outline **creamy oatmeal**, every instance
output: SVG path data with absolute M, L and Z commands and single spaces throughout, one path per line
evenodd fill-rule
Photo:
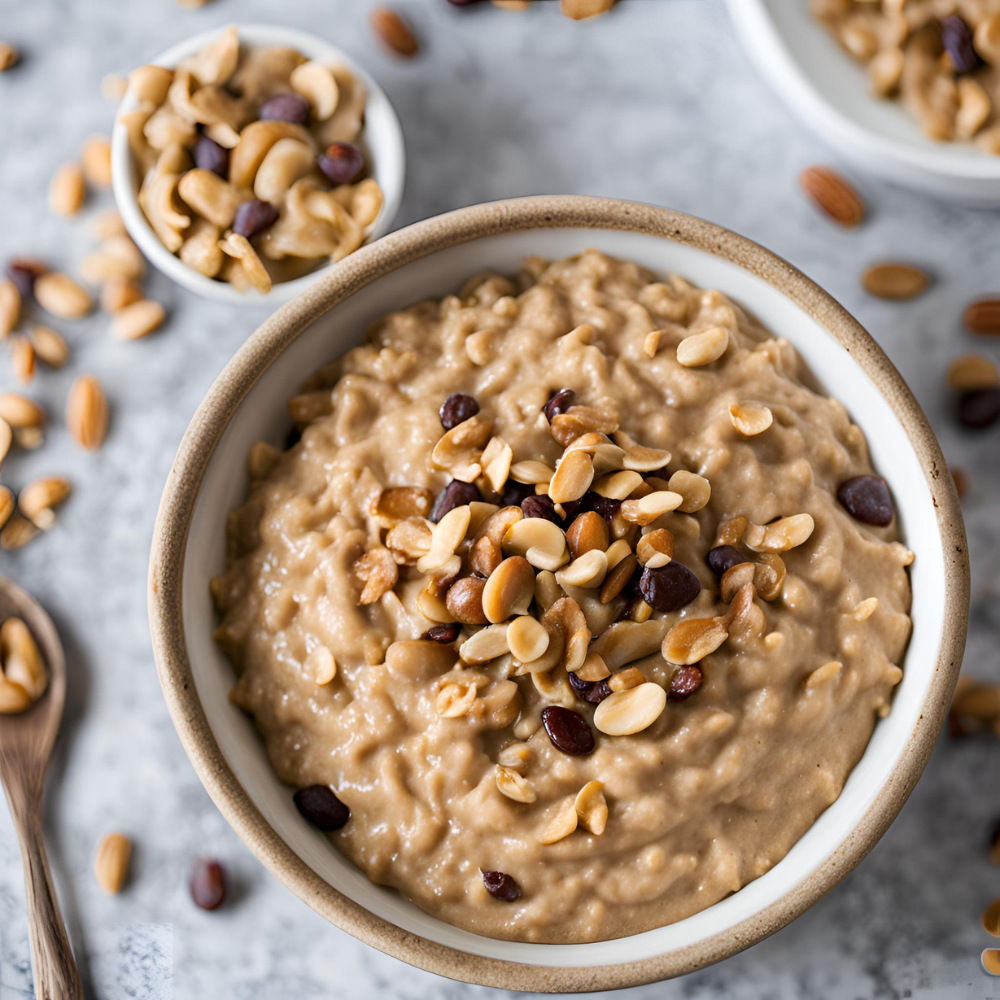
M 149 224 L 165 247 L 195 271 L 243 290 L 269 291 L 273 282 L 291 280 L 350 254 L 364 242 L 383 207 L 383 192 L 370 174 L 363 135 L 366 98 L 365 85 L 344 65 L 306 59 L 298 50 L 283 46 L 259 47 L 241 45 L 236 27 L 232 27 L 173 69 L 152 65 L 141 66 L 129 75 L 129 89 L 138 107 L 120 115 L 141 180 L 137 199 Z
M 972 141 L 991 153 L 1000 153 L 1000 118 L 995 110 L 1000 102 L 1000 2 L 996 0 L 810 0 L 815 14 L 854 57 L 867 65 L 874 94 L 884 97 L 898 96 L 917 119 L 924 134 L 937 141 Z
M 229 567 L 212 585 L 221 620 L 216 636 L 240 676 L 231 699 L 254 717 L 279 777 L 295 787 L 298 808 L 369 876 L 451 923 L 490 936 L 543 942 L 579 942 L 610 938 L 669 923 L 709 906 L 771 869 L 836 798 L 891 701 L 910 630 L 909 552 L 898 540 L 890 491 L 872 472 L 865 439 L 840 402 L 817 393 L 792 346 L 774 337 L 723 295 L 591 251 L 557 263 L 528 259 L 517 276 L 479 275 L 458 294 L 391 314 L 375 325 L 366 342 L 311 377 L 289 407 L 302 438 L 282 453 L 262 442 L 250 453 L 250 497 L 229 519 Z

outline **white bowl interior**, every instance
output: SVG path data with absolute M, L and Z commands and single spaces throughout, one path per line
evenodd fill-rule
M 946 196 L 987 203 L 1000 203 L 1000 158 L 968 143 L 938 143 L 923 135 L 916 121 L 899 100 L 882 100 L 870 94 L 867 69 L 848 54 L 812 15 L 807 0 L 728 0 L 731 16 L 755 66 L 806 125 L 870 169 L 901 182 Z
M 372 283 L 313 323 L 274 362 L 243 401 L 210 461 L 193 515 L 183 571 L 183 615 L 185 636 L 198 695 L 218 745 L 247 793 L 280 836 L 321 877 L 372 912 L 410 932 L 476 955 L 562 967 L 605 965 L 650 957 L 703 940 L 753 915 L 789 892 L 828 858 L 854 828 L 883 787 L 917 723 L 923 699 L 931 680 L 944 627 L 944 558 L 934 508 L 921 467 L 902 426 L 885 399 L 849 353 L 816 321 L 767 283 L 734 264 L 692 248 L 647 235 L 599 230 L 564 229 L 503 234 L 434 252 Z M 912 570 L 914 631 L 890 715 L 877 725 L 871 742 L 841 795 L 779 864 L 736 894 L 678 923 L 617 940 L 585 945 L 548 945 L 498 941 L 460 930 L 426 914 L 393 891 L 373 884 L 297 813 L 289 789 L 276 779 L 251 721 L 226 699 L 234 678 L 231 666 L 211 640 L 214 616 L 208 580 L 224 567 L 225 513 L 242 502 L 247 486 L 244 460 L 253 442 L 263 438 L 279 445 L 289 427 L 286 404 L 307 374 L 360 341 L 368 326 L 387 311 L 457 290 L 472 273 L 492 269 L 512 273 L 528 253 L 559 259 L 591 247 L 640 263 L 660 274 L 678 272 L 701 286 L 721 289 L 756 314 L 774 333 L 789 338 L 823 382 L 847 407 L 868 438 L 875 467 L 892 485 L 905 538 L 917 555 Z
M 386 94 L 370 74 L 337 48 L 309 33 L 278 26 L 240 24 L 238 28 L 241 44 L 256 46 L 289 46 L 297 49 L 310 59 L 347 66 L 364 84 L 367 90 L 364 142 L 371 154 L 372 175 L 384 192 L 384 204 L 365 241 L 371 242 L 389 232 L 402 201 L 405 177 L 405 157 L 402 130 L 397 116 Z M 275 284 L 269 293 L 262 295 L 252 290 L 243 293 L 227 283 L 208 278 L 185 264 L 163 246 L 137 204 L 138 180 L 125 128 L 116 121 L 112 137 L 113 188 L 117 204 L 127 230 L 148 259 L 163 273 L 186 288 L 211 299 L 248 305 L 277 304 L 289 301 L 336 265 L 330 264 L 294 280 Z M 150 62 L 171 68 L 220 35 L 223 27 L 186 39 Z M 137 103 L 132 94 L 126 94 L 118 113 L 133 110 Z

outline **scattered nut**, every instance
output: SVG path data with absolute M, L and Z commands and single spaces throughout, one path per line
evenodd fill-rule
M 21 336 L 11 338 L 11 363 L 14 374 L 18 382 L 23 385 L 29 384 L 34 377 L 35 369 L 35 352 L 32 343 L 28 338 Z
M 119 340 L 135 340 L 146 336 L 157 329 L 165 319 L 165 310 L 159 303 L 149 300 L 140 300 L 124 307 L 115 312 L 111 324 L 110 330 L 113 337 Z
M 509 627 L 504 623 L 491 625 L 477 631 L 459 647 L 459 655 L 464 662 L 471 664 L 478 664 L 488 662 L 511 651 L 507 635 Z
M 19 52 L 13 45 L 4 42 L 0 42 L 0 72 L 4 72 L 16 65 L 19 59 Z
M 69 351 L 65 341 L 57 332 L 46 326 L 36 324 L 29 329 L 28 336 L 35 353 L 36 357 L 52 368 L 61 368 L 68 359 Z
M 58 477 L 48 477 L 33 481 L 21 491 L 18 500 L 18 507 L 23 515 L 40 526 L 40 519 L 44 519 L 45 512 L 50 512 L 69 497 L 71 490 L 71 485 L 68 480 Z
M 218 908 L 225 899 L 225 880 L 223 868 L 217 861 L 203 858 L 196 860 L 189 883 L 189 888 L 193 901 L 199 908 L 210 911 Z M 191 5 L 190 0 L 185 0 L 187 5 Z
M 390 49 L 399 55 L 409 58 L 415 56 L 419 50 L 419 45 L 413 33 L 401 16 L 394 11 L 384 7 L 380 7 L 373 11 L 370 17 L 370 22 L 376 34 Z
M 71 216 L 76 214 L 82 206 L 85 196 L 85 186 L 83 173 L 79 165 L 75 163 L 68 163 L 61 166 L 53 176 L 49 189 L 49 201 L 50 209 L 56 214 L 63 216 Z
M 643 567 L 658 568 L 666 565 L 673 558 L 674 546 L 674 536 L 666 529 L 657 529 L 641 536 L 637 544 L 636 553 L 639 562 Z
M 929 281 L 928 275 L 920 269 L 909 265 L 889 263 L 872 265 L 864 271 L 862 282 L 865 288 L 871 294 L 880 298 L 894 300 L 903 300 L 916 297 L 928 287 Z
M 963 321 L 966 328 L 974 334 L 992 336 L 1000 335 L 1000 298 L 985 298 L 973 302 L 966 309 L 963 316 Z
M 947 382 L 949 387 L 959 392 L 971 392 L 1000 385 L 1000 375 L 995 364 L 989 358 L 976 354 L 968 354 L 955 359 L 949 365 L 947 371 Z
M 38 428 L 43 427 L 46 421 L 45 413 L 38 404 L 24 396 L 14 393 L 6 392 L 0 394 L 0 418 L 12 428 Z
M 22 299 L 21 293 L 13 280 L 8 279 L 0 282 L 0 339 L 6 338 L 16 327 L 20 318 Z
M 637 500 L 627 500 L 622 503 L 621 512 L 625 520 L 643 526 L 650 524 L 663 514 L 675 510 L 684 502 L 684 498 L 678 493 L 661 489 Z
M 98 380 L 94 376 L 86 375 L 78 378 L 73 384 L 68 395 L 66 407 L 66 424 L 71 436 L 78 445 L 88 451 L 97 451 L 103 443 L 106 435 L 108 418 L 108 407 L 105 395 Z
M 67 275 L 57 272 L 47 272 L 37 277 L 34 286 L 34 294 L 37 301 L 44 310 L 60 318 L 71 319 L 79 318 L 90 312 L 93 307 L 93 302 L 89 294 L 76 282 Z
M 113 278 L 102 287 L 100 298 L 100 305 L 104 312 L 114 314 L 130 305 L 143 300 L 143 293 L 141 287 L 133 281 L 120 278 Z
M 114 895 L 120 892 L 127 877 L 131 853 L 131 841 L 121 833 L 111 833 L 104 837 L 99 845 L 94 864 L 94 874 L 99 885 L 106 893 Z
M 680 495 L 683 499 L 677 509 L 685 513 L 693 513 L 704 508 L 709 503 L 711 496 L 711 485 L 707 479 L 697 474 L 683 470 L 679 470 L 672 475 L 668 482 L 669 490 Z
M 111 143 L 108 137 L 101 135 L 95 135 L 88 138 L 82 149 L 81 156 L 82 172 L 88 182 L 98 187 L 110 187 L 112 179 L 111 150 Z
M 48 685 L 48 672 L 45 662 L 30 630 L 20 618 L 10 617 L 5 620 L 0 628 L 0 656 L 2 660 L 3 674 L 8 682 L 18 685 L 27 692 L 31 702 L 37 701 L 44 693 Z
M 802 171 L 800 175 L 800 183 L 805 193 L 816 206 L 831 219 L 847 228 L 852 228 L 860 224 L 864 217 L 864 207 L 855 189 L 839 174 L 828 167 L 814 166 Z

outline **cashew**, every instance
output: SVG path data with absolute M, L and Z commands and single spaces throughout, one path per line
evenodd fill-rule
M 236 70 L 239 57 L 239 47 L 238 30 L 236 26 L 230 26 L 219 37 L 202 48 L 199 52 L 185 60 L 177 67 L 190 73 L 201 86 L 226 84 Z
M 284 138 L 277 141 L 268 152 L 259 166 L 254 183 L 254 193 L 257 198 L 275 205 L 280 202 L 293 184 L 316 168 L 316 155 L 310 145 L 298 139 Z
M 239 144 L 232 150 L 230 165 L 230 182 L 237 188 L 252 188 L 255 176 L 262 162 L 269 151 L 281 138 L 296 138 L 306 143 L 310 142 L 309 134 L 300 126 L 285 121 L 258 121 L 250 124 L 241 132 Z
M 216 277 L 221 270 L 224 258 L 223 250 L 217 245 L 221 234 L 218 227 L 204 218 L 195 218 L 179 251 L 179 257 L 184 263 L 210 278 Z
M 339 141 L 353 142 L 362 130 L 367 95 L 364 85 L 344 66 L 336 65 L 330 67 L 330 71 L 338 86 L 339 98 L 335 111 L 323 124 L 318 134 L 319 143 L 324 148 L 331 143 Z
M 314 61 L 309 61 L 297 66 L 290 75 L 289 82 L 295 91 L 309 100 L 315 120 L 320 122 L 328 120 L 336 109 L 340 96 L 339 87 L 331 70 L 322 64 Z
M 215 173 L 204 169 L 193 169 L 183 174 L 179 179 L 178 192 L 183 201 L 199 214 L 223 230 L 232 224 L 241 198 L 233 187 Z
M 191 223 L 190 217 L 182 212 L 177 205 L 175 196 L 179 179 L 178 174 L 164 174 L 158 176 L 154 176 L 143 185 L 138 196 L 139 203 L 150 224 L 163 244 L 172 253 L 176 253 L 184 241 L 179 230 L 188 228 Z

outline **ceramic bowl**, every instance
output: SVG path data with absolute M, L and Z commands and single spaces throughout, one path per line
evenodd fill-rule
M 366 241 L 371 242 L 389 232 L 402 201 L 405 176 L 405 157 L 402 130 L 396 113 L 384 91 L 370 74 L 340 50 L 312 34 L 284 27 L 261 25 L 238 25 L 240 43 L 252 46 L 287 46 L 297 49 L 308 58 L 334 64 L 343 64 L 365 85 L 367 92 L 364 139 L 370 153 L 372 175 L 383 190 L 384 204 Z M 138 203 L 139 175 L 129 146 L 126 128 L 116 122 L 112 136 L 112 172 L 114 196 L 126 228 L 145 256 L 160 271 L 184 287 L 209 299 L 258 306 L 262 304 L 276 305 L 288 301 L 331 270 L 334 265 L 329 264 L 294 280 L 277 283 L 264 295 L 252 290 L 241 292 L 228 283 L 209 278 L 184 263 L 164 247 L 146 219 Z M 172 47 L 153 60 L 153 64 L 172 68 L 216 38 L 225 30 L 225 26 L 192 37 Z M 117 112 L 134 110 L 137 103 L 133 95 L 127 93 Z
M 525 990 L 574 991 L 623 987 L 684 973 L 739 951 L 785 925 L 838 883 L 875 844 L 899 810 L 920 774 L 941 726 L 960 665 L 968 608 L 966 541 L 954 485 L 931 430 L 899 374 L 863 328 L 833 299 L 787 262 L 740 236 L 691 217 L 645 205 L 585 197 L 538 197 L 467 208 L 413 225 L 353 254 L 257 330 L 219 377 L 197 412 L 180 447 L 159 510 L 150 566 L 150 610 L 153 641 L 164 693 L 183 744 L 210 794 L 239 835 L 281 881 L 321 914 L 359 939 L 416 966 L 468 982 Z M 774 868 L 730 897 L 681 922 L 619 939 L 582 945 L 517 943 L 478 936 L 427 915 L 394 891 L 373 884 L 297 813 L 289 789 L 277 780 L 251 721 L 226 699 L 235 674 L 212 640 L 214 617 L 208 581 L 224 567 L 226 514 L 246 496 L 246 453 L 259 438 L 280 444 L 290 426 L 285 404 L 308 374 L 360 341 L 368 325 L 388 311 L 458 290 L 469 276 L 487 269 L 512 273 L 527 254 L 559 259 L 590 247 L 638 262 L 660 274 L 676 271 L 701 286 L 722 290 L 757 315 L 770 330 L 791 340 L 828 390 L 842 400 L 869 440 L 874 467 L 888 479 L 896 498 L 903 537 L 917 555 L 912 568 L 914 630 L 891 711 L 876 727 L 870 743 L 839 798 Z
M 750 60 L 804 124 L 862 168 L 900 184 L 952 201 L 989 206 L 1000 206 L 1000 157 L 966 143 L 940 143 L 923 136 L 915 119 L 898 100 L 883 100 L 870 95 L 867 69 L 842 49 L 834 37 L 811 15 L 807 0 L 727 0 L 731 17 Z

